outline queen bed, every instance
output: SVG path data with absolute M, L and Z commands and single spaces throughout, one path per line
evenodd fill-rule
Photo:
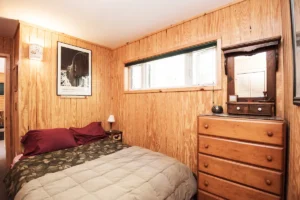
M 188 167 L 176 160 L 160 153 L 154 152 L 150 150 L 135 146 L 130 146 L 106 137 L 102 139 L 85 144 L 70 148 L 62 149 L 32 156 L 25 157 L 15 164 L 5 177 L 4 181 L 11 199 L 20 200 L 71 200 L 75 199 L 86 200 L 175 200 L 190 200 L 195 194 L 197 190 L 197 184 L 192 172 Z

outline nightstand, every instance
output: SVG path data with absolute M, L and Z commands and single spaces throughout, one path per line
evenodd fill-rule
M 105 131 L 106 134 L 109 135 L 110 138 L 116 141 L 118 141 L 122 142 L 122 131 L 117 130 L 114 130 L 110 131 Z

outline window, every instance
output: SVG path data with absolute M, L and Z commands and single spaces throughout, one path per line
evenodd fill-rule
M 161 56 L 133 63 L 125 64 L 129 71 L 129 83 L 128 90 L 133 91 L 138 90 L 166 89 L 192 87 L 215 86 L 218 81 L 217 78 L 217 64 L 218 66 L 217 57 L 217 44 L 215 42 L 205 46 L 195 47 L 192 49 L 181 50 L 180 52 L 166 54 Z

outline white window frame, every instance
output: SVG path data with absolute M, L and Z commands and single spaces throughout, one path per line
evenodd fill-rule
M 212 86 L 189 86 L 169 88 L 160 88 L 156 89 L 150 88 L 143 88 L 143 85 L 144 87 L 146 83 L 145 81 L 147 80 L 142 80 L 142 87 L 143 89 L 137 90 L 131 90 L 131 72 L 130 67 L 125 67 L 125 63 L 130 63 L 135 61 L 148 58 L 148 57 L 144 57 L 142 58 L 129 60 L 125 62 L 124 63 L 124 93 L 147 93 L 166 92 L 187 91 L 196 91 L 217 90 L 221 90 L 222 88 L 222 66 L 221 59 L 222 61 L 221 39 L 217 39 L 213 40 L 207 41 L 200 43 L 196 43 L 190 46 L 203 45 L 207 44 L 205 43 L 215 42 L 217 43 L 216 48 L 216 83 Z M 171 52 L 173 51 L 166 51 L 164 52 L 150 56 L 149 57 L 151 57 Z M 142 73 L 143 73 L 142 77 L 146 77 L 144 73 L 145 73 L 147 67 L 142 67 Z M 184 46 L 186 47 L 176 49 L 175 51 L 183 49 L 188 48 L 188 46 Z M 192 69 L 186 68 L 186 70 L 190 70 Z

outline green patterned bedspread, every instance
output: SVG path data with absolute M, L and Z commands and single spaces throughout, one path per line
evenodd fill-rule
M 56 172 L 84 163 L 101 157 L 110 154 L 114 153 L 125 148 L 128 148 L 129 146 L 113 140 L 107 138 L 96 142 L 85 145 L 78 146 L 78 147 L 61 150 L 47 153 L 35 156 L 31 156 L 16 163 L 14 167 L 9 171 L 4 180 L 5 185 L 7 189 L 9 197 L 13 198 L 22 187 L 23 185 L 32 180 L 43 176 L 48 173 L 52 173 Z

